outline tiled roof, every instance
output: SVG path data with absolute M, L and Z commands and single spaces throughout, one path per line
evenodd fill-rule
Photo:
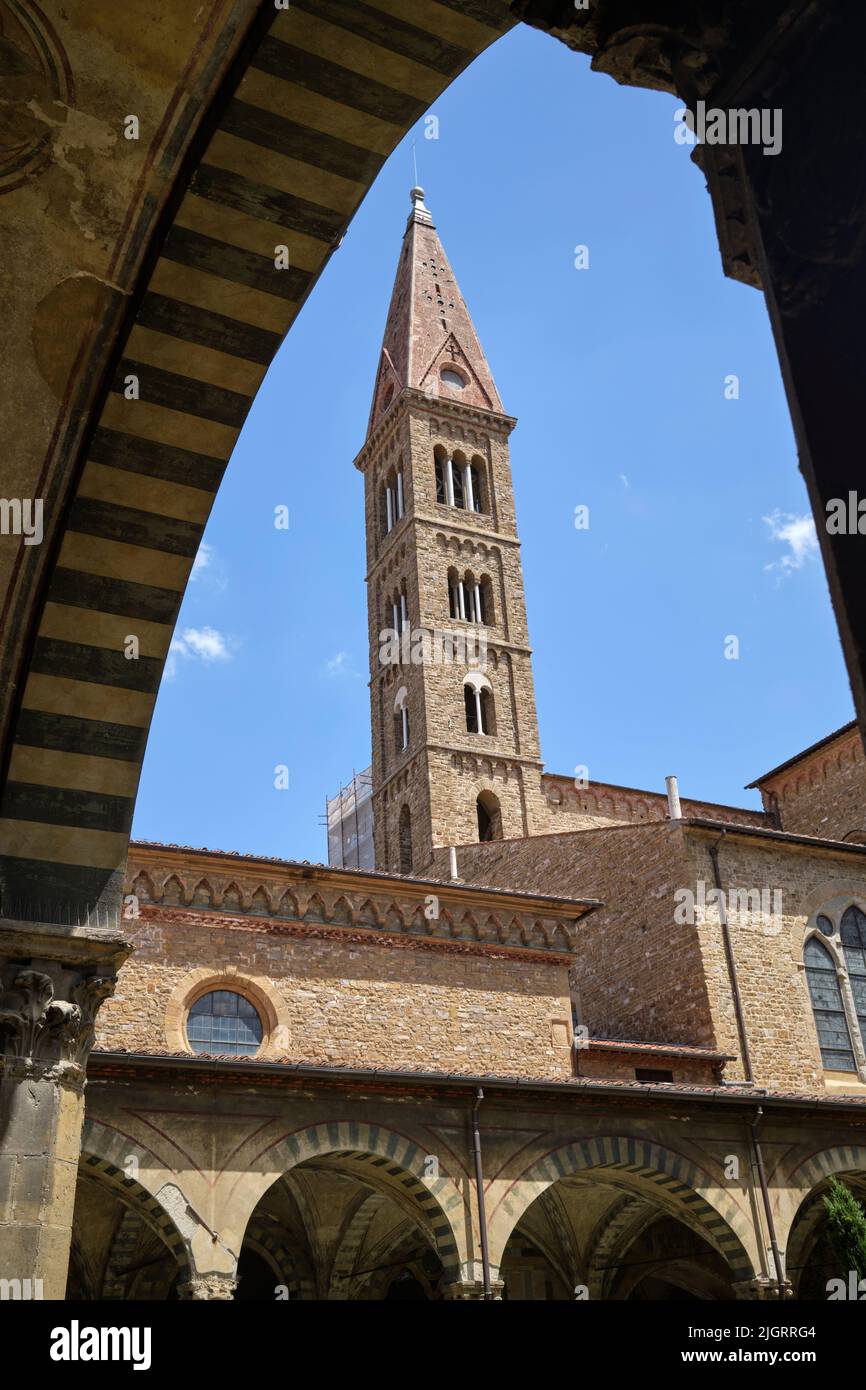
M 291 1060 L 263 1060 L 216 1055 L 169 1052 L 143 1054 L 131 1050 L 94 1048 L 91 1057 L 99 1064 L 132 1062 L 141 1064 L 174 1062 L 191 1067 L 217 1066 L 241 1075 L 259 1071 L 263 1076 L 279 1072 L 294 1073 L 311 1081 L 346 1077 L 375 1084 L 394 1083 L 476 1085 L 562 1092 L 599 1091 L 646 1096 L 658 1093 L 676 1098 L 692 1097 L 709 1100 L 740 1101 L 763 1105 L 768 1102 L 823 1107 L 849 1106 L 866 1110 L 866 1097 L 824 1092 L 788 1092 L 737 1083 L 712 1086 L 682 1083 L 649 1083 L 619 1079 L 572 1077 L 560 1080 L 495 1073 L 423 1072 L 397 1068 L 357 1068 L 326 1061 L 301 1063 Z

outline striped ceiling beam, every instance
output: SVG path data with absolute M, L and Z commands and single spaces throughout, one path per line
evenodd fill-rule
M 127 329 L 123 352 L 97 412 L 40 617 L 16 720 L 11 759 L 0 805 L 0 882 L 3 914 L 72 921 L 96 904 L 117 905 L 147 733 L 176 617 L 220 480 L 266 369 L 387 156 L 455 76 L 514 23 L 506 0 L 293 0 L 288 11 L 276 11 L 233 92 L 221 94 L 203 153 L 181 192 Z M 128 637 L 139 639 L 139 659 L 126 659 Z M 287 246 L 290 268 L 277 269 L 276 250 Z

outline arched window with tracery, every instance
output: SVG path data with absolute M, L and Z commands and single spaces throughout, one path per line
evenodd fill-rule
M 437 446 L 434 450 L 434 462 L 436 502 L 443 505 L 447 504 L 448 498 L 447 494 L 446 471 L 448 464 L 446 452 L 442 446 Z
M 464 584 L 457 570 L 451 567 L 448 572 L 449 604 L 449 615 L 454 620 L 465 620 L 466 612 L 466 597 Z
M 804 950 L 804 963 L 823 1065 L 828 1070 L 853 1072 L 857 1070 L 836 963 L 829 949 L 818 937 L 813 935 L 807 940 Z
M 386 626 L 390 626 L 398 639 L 409 621 L 408 601 L 404 586 L 402 586 L 390 596 L 386 603 Z
M 485 474 L 483 460 L 477 457 L 470 463 L 462 451 L 457 449 L 451 457 L 443 445 L 437 445 L 434 450 L 434 463 L 436 498 L 437 503 L 479 513 L 487 511 L 485 493 Z
M 844 959 L 848 974 L 860 1035 L 866 1048 L 866 915 L 857 905 L 850 905 L 843 914 L 840 925 L 840 935 Z
M 486 504 L 483 460 L 476 456 L 469 466 L 468 490 L 471 503 L 467 503 L 470 509 L 480 514 L 489 510 Z
M 451 490 L 452 496 L 451 505 L 463 509 L 465 505 L 465 485 L 466 479 L 465 470 L 466 466 L 464 456 L 457 451 L 450 462 L 451 480 Z
M 449 612 L 452 619 L 488 626 L 492 621 L 492 590 L 488 576 L 480 579 L 470 570 L 461 575 L 453 566 L 448 572 Z

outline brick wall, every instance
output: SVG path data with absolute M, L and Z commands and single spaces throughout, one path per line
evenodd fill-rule
M 545 773 L 542 777 L 544 808 L 541 823 L 541 832 L 552 832 L 598 828 L 608 825 L 638 824 L 668 820 L 668 807 L 666 794 L 592 781 L 585 786 L 577 785 L 573 776 Z M 684 798 L 681 803 L 684 816 L 705 818 L 733 823 L 761 826 L 769 824 L 766 812 L 754 809 L 730 807 Z
M 399 824 L 402 807 L 408 807 L 412 826 L 413 866 L 416 872 L 429 862 L 433 846 L 462 842 L 477 837 L 477 798 L 485 790 L 499 800 L 504 832 L 513 836 L 536 832 L 544 816 L 536 709 L 508 448 L 511 419 L 419 397 L 401 402 L 385 420 L 358 459 L 365 473 L 376 865 L 396 871 L 400 869 Z M 491 689 L 496 728 L 487 736 L 467 732 L 464 701 L 464 678 L 480 664 L 471 658 L 421 664 L 408 660 L 383 668 L 380 659 L 380 633 L 393 627 L 392 602 L 401 591 L 406 597 L 411 631 L 446 632 L 487 639 L 480 667 Z M 481 479 L 485 511 L 474 514 L 436 501 L 435 452 L 473 460 Z M 448 572 L 484 580 L 492 610 L 484 627 L 450 617 Z M 406 514 L 389 535 L 382 534 L 381 493 L 386 479 L 395 467 L 403 470 Z M 402 752 L 395 736 L 394 701 L 405 686 L 411 731 L 408 750 Z
M 777 808 L 782 828 L 789 832 L 840 840 L 863 841 L 866 837 L 866 765 L 859 731 L 856 726 L 779 773 L 762 780 L 761 788 L 765 809 Z
M 594 1036 L 712 1046 L 716 1045 L 698 942 L 692 928 L 675 925 L 673 887 L 686 881 L 687 867 L 681 830 L 666 822 L 539 836 L 527 840 L 463 846 L 458 850 L 458 871 L 467 881 L 541 891 L 540 884 L 548 884 L 548 891 L 602 899 L 606 905 L 580 922 L 576 957 L 572 971 L 580 994 L 580 1017 Z M 447 855 L 438 853 L 437 864 L 447 874 Z

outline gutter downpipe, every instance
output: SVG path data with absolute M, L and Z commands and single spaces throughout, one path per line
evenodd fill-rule
M 491 1301 L 493 1297 L 490 1269 L 488 1238 L 484 1192 L 479 1112 L 484 1096 L 482 1088 L 477 1087 L 472 1111 L 473 1147 L 480 1241 L 482 1258 L 483 1294 L 484 1301 Z
M 748 1084 L 754 1085 L 754 1078 L 735 961 L 731 939 L 725 898 L 719 866 L 718 850 L 727 832 L 723 830 L 718 839 L 709 849 L 717 892 L 721 927 L 742 1055 L 745 1078 Z M 764 1212 L 776 1275 L 778 1298 L 783 1299 L 785 1295 L 785 1282 L 781 1254 L 778 1244 L 762 1150 L 757 1131 L 764 1111 L 758 1106 L 756 1116 L 750 1127 L 750 1134 L 762 1197 Z
M 775 1268 L 777 1285 L 777 1297 L 782 1300 L 785 1296 L 785 1278 L 782 1259 L 777 1239 L 761 1145 L 758 1136 L 758 1130 L 763 1114 L 762 1108 L 759 1104 L 754 1121 L 751 1125 L 751 1136 L 755 1157 L 773 1259 Z

